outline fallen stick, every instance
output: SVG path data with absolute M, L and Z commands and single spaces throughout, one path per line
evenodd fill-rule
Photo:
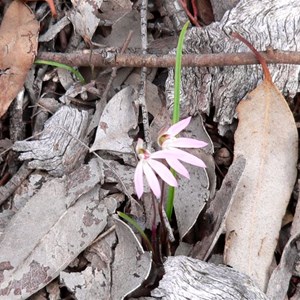
M 82 66 L 109 67 L 139 67 L 158 68 L 156 67 L 166 68 L 175 66 L 175 55 L 171 54 L 161 54 L 163 55 L 148 54 L 144 55 L 140 54 L 118 54 L 116 49 L 114 51 L 102 49 L 100 51 L 94 50 L 91 54 L 91 50 L 86 50 L 69 53 L 40 52 L 36 59 L 51 60 L 69 65 L 78 67 Z M 259 64 L 255 57 L 251 52 L 245 52 L 243 53 L 229 53 L 207 54 L 185 54 L 182 58 L 182 66 L 189 67 L 204 67 L 223 66 Z M 300 64 L 300 52 L 286 51 L 279 51 L 271 49 L 260 53 L 267 62 L 269 64 Z

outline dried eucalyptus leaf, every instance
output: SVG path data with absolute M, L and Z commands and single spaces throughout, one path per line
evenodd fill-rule
M 266 290 L 269 278 L 269 273 L 278 239 L 283 217 L 286 211 L 295 182 L 297 174 L 298 144 L 298 133 L 293 115 L 285 99 L 272 81 L 265 64 L 262 64 L 265 74 L 265 80 L 248 94 L 247 99 L 240 102 L 237 108 L 239 123 L 235 135 L 235 143 L 234 148 L 235 158 L 241 155 L 246 159 L 245 169 L 237 188 L 231 210 L 226 222 L 227 233 L 226 238 L 226 251 L 224 256 L 226 263 L 247 274 L 258 283 L 262 290 Z
M 90 151 L 103 150 L 117 152 L 115 153 L 133 154 L 133 139 L 129 135 L 129 131 L 137 127 L 137 110 L 134 103 L 135 95 L 134 89 L 130 87 L 127 87 L 115 95 L 106 106 L 102 115 L 98 126 L 95 140 L 90 150 Z
M 229 169 L 220 189 L 216 194 L 215 198 L 211 200 L 208 209 L 205 211 L 201 225 L 201 228 L 206 234 L 201 241 L 197 242 L 192 251 L 192 257 L 199 259 L 206 260 L 210 254 L 213 248 L 221 234 L 225 232 L 225 224 L 226 218 L 230 210 L 232 203 L 234 194 L 238 183 L 244 170 L 246 161 L 241 155 L 233 163 Z
M 215 0 L 210 0 L 212 7 L 214 15 L 216 21 L 220 21 L 227 10 L 229 10 L 233 8 L 240 0 L 221 0 L 223 1 Z
M 190 165 L 186 165 L 187 171 L 188 169 L 190 175 L 190 179 L 185 178 L 181 176 L 178 179 L 178 187 L 176 188 L 174 202 L 174 209 L 176 216 L 180 239 L 182 240 L 195 223 L 198 217 L 205 205 L 209 198 L 210 193 L 209 188 L 209 181 L 206 169 L 197 167 Z M 194 149 L 190 151 L 193 155 L 200 157 L 202 160 L 201 154 L 201 150 L 197 149 Z
M 6 112 L 9 106 L 23 86 L 26 78 L 27 73 L 31 67 L 37 53 L 38 41 L 39 23 L 35 18 L 35 16 L 31 10 L 21 1 L 12 1 L 3 18 L 0 29 L 0 68 L 1 72 L 0 77 L 0 117 Z
M 135 194 L 135 192 L 133 182 L 135 168 L 131 166 L 121 164 L 116 161 L 109 160 L 105 160 L 105 162 L 111 167 L 104 166 L 105 182 L 108 183 L 117 183 L 116 188 L 120 190 L 121 191 L 123 191 L 123 185 L 126 187 L 127 190 L 130 195 Z M 123 184 L 120 184 L 120 180 L 121 180 Z M 116 174 L 117 172 L 118 176 L 117 178 Z
M 110 291 L 109 286 L 111 282 L 107 282 L 106 276 L 110 274 L 103 274 L 103 271 L 96 268 L 92 268 L 91 266 L 87 266 L 83 271 L 79 272 L 74 272 L 70 273 L 66 272 L 60 272 L 60 278 L 61 282 L 72 292 L 73 292 L 77 300 L 82 300 L 105 299 L 109 299 Z
M 283 253 L 281 257 L 280 262 L 276 269 L 273 272 L 270 278 L 267 290 L 267 295 L 273 300 L 284 300 L 289 287 L 290 280 L 292 276 L 294 267 L 297 260 L 299 260 L 299 250 L 300 231 L 297 234 L 291 237 L 286 245 Z
M 5 229 L 0 241 L 0 263 L 2 270 L 2 278 L 0 288 L 1 299 L 25 299 L 43 287 L 51 281 L 86 248 L 103 229 L 107 223 L 107 211 L 103 204 L 99 203 L 99 185 L 93 188 L 77 200 L 73 206 L 66 208 L 65 201 L 67 195 L 65 178 L 50 180 L 44 184 L 38 193 L 33 196 L 22 209 L 17 212 Z
M 129 294 L 138 288 L 148 276 L 150 272 L 152 262 L 151 259 L 151 253 L 144 251 L 140 243 L 133 232 L 127 224 L 117 218 L 115 221 L 116 227 L 116 231 L 118 238 L 118 243 L 115 250 L 115 257 L 112 267 L 112 286 L 111 295 L 112 299 L 124 299 Z
M 294 234 L 300 233 L 300 192 L 298 195 L 298 200 L 296 208 L 293 219 L 290 235 L 291 233 L 291 236 L 296 235 Z M 300 180 L 298 180 L 298 186 L 300 186 Z
M 68 14 L 68 17 L 72 23 L 74 27 L 76 32 L 81 35 L 86 42 L 90 42 L 98 26 L 100 20 L 98 14 L 99 14 L 98 9 L 99 11 L 104 0 L 71 0 L 74 7 Z
M 193 118 L 192 118 L 190 123 L 188 127 L 184 130 L 183 135 L 184 136 L 192 138 L 206 142 L 207 146 L 203 148 L 203 154 L 201 154 L 201 159 L 205 162 L 206 166 L 206 170 L 209 180 L 210 198 L 214 198 L 216 187 L 216 182 L 215 161 L 213 156 L 214 152 L 214 146 L 212 141 L 206 130 L 202 117 L 199 115 Z
M 74 293 L 77 300 L 109 299 L 111 290 L 111 266 L 114 256 L 113 250 L 117 241 L 115 232 L 112 226 L 108 232 L 103 232 L 104 238 L 100 236 L 98 240 L 91 245 L 84 253 L 84 257 L 90 262 L 89 266 L 81 272 L 60 272 L 60 281 L 71 291 Z
M 135 48 L 139 48 L 141 44 L 141 38 L 140 13 L 136 10 L 132 10 L 122 16 L 113 24 L 111 33 L 108 37 L 95 36 L 95 41 L 100 44 L 107 45 L 111 47 L 122 47 L 123 44 L 129 31 L 133 29 L 133 34 L 129 44 L 129 47 Z
M 129 0 L 112 0 L 108 1 L 104 1 L 104 2 L 101 7 L 101 19 L 104 19 L 109 22 L 114 24 L 114 23 L 127 13 L 131 11 L 132 9 L 132 2 Z

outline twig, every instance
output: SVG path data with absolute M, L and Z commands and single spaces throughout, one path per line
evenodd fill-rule
M 16 98 L 16 101 L 14 101 L 10 111 L 10 138 L 13 142 L 17 141 L 22 140 L 25 138 L 25 125 L 23 119 L 23 108 L 25 100 L 25 89 L 23 88 L 18 94 Z
M 198 21 L 197 16 L 197 8 L 194 1 L 192 0 L 192 4 L 193 10 L 194 15 L 190 12 L 188 7 L 187 6 L 187 0 L 180 0 L 180 2 L 185 12 L 193 24 L 198 27 L 201 27 Z
M 144 133 L 144 139 L 146 144 L 146 148 L 150 148 L 150 128 L 149 123 L 148 112 L 146 102 L 146 93 L 147 71 L 147 67 L 143 65 L 141 72 L 140 84 L 139 95 L 139 103 L 141 107 Z M 141 29 L 142 51 L 142 56 L 147 55 L 148 42 L 147 37 L 147 12 L 148 0 L 142 0 L 141 9 Z
M 100 53 L 94 52 L 92 56 L 90 54 L 90 50 L 84 50 L 71 53 L 60 53 L 40 52 L 37 58 L 40 59 L 51 60 L 74 66 L 90 66 L 91 62 L 96 67 L 101 67 L 105 66 L 110 67 L 139 67 L 158 68 L 156 67 L 166 68 L 175 66 L 175 55 L 167 54 L 160 55 L 146 54 L 120 54 L 116 53 L 111 55 L 108 59 L 105 55 L 106 52 Z M 187 67 L 209 67 L 218 66 L 241 65 L 259 64 L 252 52 L 245 52 L 243 53 L 231 53 L 203 54 L 199 55 L 195 54 L 185 54 L 182 58 L 182 66 Z M 300 64 L 300 52 L 288 51 L 269 50 L 264 52 L 259 52 L 269 65 L 271 63 L 276 64 Z
M 265 60 L 264 59 L 259 53 L 253 45 L 246 39 L 238 33 L 233 31 L 232 36 L 238 39 L 246 45 L 254 54 L 261 65 L 263 70 L 264 76 L 266 81 L 269 81 L 271 84 L 272 82 L 272 77 L 269 70 Z
M 19 169 L 15 175 L 5 184 L 5 186 L 0 187 L 0 205 L 4 202 L 5 202 L 8 197 L 11 196 L 14 192 L 21 184 L 32 172 L 34 170 L 32 170 L 28 168 L 28 164 L 26 161 Z

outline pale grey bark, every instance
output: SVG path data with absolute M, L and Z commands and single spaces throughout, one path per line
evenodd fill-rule
M 214 16 L 216 21 L 220 21 L 226 11 L 231 9 L 236 6 L 236 4 L 241 0 L 221 0 L 223 1 L 217 0 L 210 0 L 213 10 Z
M 13 149 L 22 153 L 18 156 L 20 160 L 28 160 L 32 159 L 28 164 L 28 168 L 47 170 L 52 176 L 61 176 L 69 173 L 82 163 L 87 151 L 88 150 L 79 143 L 78 143 L 77 139 L 84 141 L 87 129 L 88 121 L 88 114 L 86 111 L 82 111 L 66 106 L 62 106 L 45 124 L 44 131 L 38 136 L 38 140 L 30 141 L 19 141 L 14 144 Z
M 226 300 L 267 300 L 268 298 L 252 281 L 248 276 L 225 266 L 218 266 L 195 259 L 183 256 L 169 257 L 164 265 L 165 269 L 165 274 L 158 287 L 151 292 L 152 297 L 140 298 L 138 299 L 153 299 L 176 300 Z
M 234 9 L 226 13 L 220 22 L 216 22 L 204 28 L 192 28 L 187 34 L 185 41 L 185 53 L 194 53 L 198 54 L 211 53 L 223 53 L 249 51 L 245 45 L 230 36 L 231 31 L 238 32 L 252 43 L 255 48 L 263 51 L 270 47 L 274 49 L 296 51 L 300 46 L 300 3 L 296 0 L 241 0 Z M 182 117 L 200 112 L 209 114 L 211 107 L 215 107 L 214 121 L 219 122 L 219 129 L 222 134 L 227 129 L 226 125 L 231 124 L 235 114 L 235 108 L 237 104 L 249 91 L 253 90 L 262 78 L 261 66 L 231 66 L 229 67 L 189 68 L 182 68 L 181 111 Z M 298 77 L 300 69 L 300 65 L 271 65 L 270 69 L 274 82 L 285 95 L 294 96 L 299 89 Z M 169 75 L 166 86 L 168 103 L 172 109 L 173 97 L 173 68 Z

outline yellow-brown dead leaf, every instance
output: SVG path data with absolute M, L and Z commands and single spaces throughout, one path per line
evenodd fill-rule
M 4 16 L 0 29 L 0 118 L 6 112 L 10 104 L 19 92 L 23 85 L 28 71 L 31 67 L 37 53 L 39 24 L 34 15 L 26 5 L 19 1 L 16 0 L 11 3 Z
M 266 290 L 270 274 L 270 267 L 273 259 L 282 220 L 292 192 L 297 173 L 296 168 L 298 153 L 298 134 L 293 116 L 284 98 L 274 84 L 273 84 L 265 63 L 264 68 L 266 79 L 254 90 L 249 94 L 248 99 L 241 101 L 237 108 L 239 123 L 235 135 L 235 145 L 234 149 L 235 157 L 241 155 L 246 158 L 246 165 L 235 195 L 233 205 L 227 220 L 226 229 L 230 241 L 226 246 L 225 259 L 226 263 L 247 274 L 255 280 L 262 290 Z

